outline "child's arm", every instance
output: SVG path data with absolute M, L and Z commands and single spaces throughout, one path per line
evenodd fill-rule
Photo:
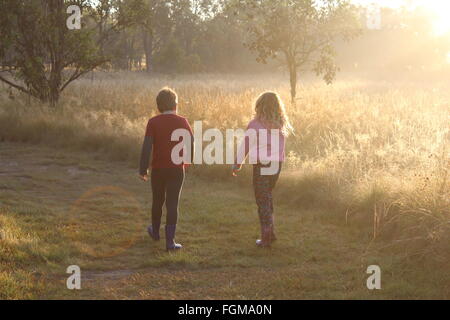
M 247 156 L 249 152 L 249 138 L 246 134 L 241 144 L 238 148 L 238 152 L 235 158 L 234 163 L 232 167 L 232 174 L 233 176 L 237 176 L 238 170 L 239 172 L 242 168 L 242 164 Z
M 191 165 L 194 164 L 195 146 L 194 136 L 193 131 L 187 119 L 183 119 L 185 120 L 184 128 L 189 131 L 191 139 L 190 140 L 191 143 L 189 147 L 190 147 L 190 163 Z
M 149 180 L 148 179 L 148 168 L 149 168 L 151 153 L 152 155 L 153 140 L 151 136 L 145 136 L 144 142 L 143 142 L 140 160 L 140 165 L 139 174 L 141 179 L 145 181 Z
M 195 136 L 191 135 L 191 164 L 194 164 L 195 146 L 194 137 Z

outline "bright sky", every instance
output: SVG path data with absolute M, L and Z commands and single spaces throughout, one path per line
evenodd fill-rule
M 450 32 L 450 0 L 376 0 L 378 1 L 370 0 L 352 0 L 354 3 L 364 5 L 364 6 L 368 5 L 375 4 L 382 7 L 386 7 L 397 8 L 403 6 L 409 7 L 412 9 L 418 7 L 422 7 L 428 10 L 433 15 L 435 19 L 433 22 L 434 30 L 437 35 L 441 35 Z

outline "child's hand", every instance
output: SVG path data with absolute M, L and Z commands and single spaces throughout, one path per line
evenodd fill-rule
M 236 164 L 232 166 L 232 175 L 235 177 L 237 177 L 237 173 L 241 170 L 242 166 L 240 165 L 236 165 Z
M 144 175 L 139 175 L 139 178 L 145 182 L 149 181 L 148 180 L 148 175 L 146 174 Z

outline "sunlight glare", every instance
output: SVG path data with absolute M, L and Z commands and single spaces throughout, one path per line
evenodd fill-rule
M 352 0 L 352 2 L 359 5 L 363 5 L 367 6 L 371 4 L 376 4 L 381 7 L 386 7 L 398 9 L 398 8 L 405 7 L 409 9 L 422 8 L 429 12 L 433 21 L 432 20 L 433 31 L 435 35 L 440 36 L 450 33 L 450 0 L 376 0 Z
M 432 15 L 435 17 L 435 21 L 433 21 L 433 25 L 434 31 L 436 35 L 443 35 L 450 32 L 450 1 L 446 0 L 430 0 L 428 1 L 423 1 L 423 6 L 431 11 Z

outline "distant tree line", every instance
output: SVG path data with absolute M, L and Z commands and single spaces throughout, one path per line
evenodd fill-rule
M 228 0 L 99 0 L 96 4 L 92 4 L 83 19 L 86 24 L 98 25 L 98 33 L 109 29 L 117 22 L 125 27 L 110 35 L 108 45 L 103 46 L 103 53 L 110 59 L 102 67 L 123 70 L 142 70 L 147 72 L 170 73 L 227 72 L 250 70 L 255 67 L 256 62 L 251 59 L 252 55 L 243 45 L 245 34 L 240 22 Z
M 308 72 L 314 72 L 328 83 L 332 82 L 340 66 L 360 65 L 368 68 L 375 60 L 384 66 L 395 60 L 396 67 L 404 64 L 421 66 L 446 59 L 449 48 L 448 42 L 430 36 L 429 18 L 410 11 L 384 10 L 383 29 L 367 32 L 350 46 L 346 42 L 362 35 L 365 15 L 364 8 L 355 6 L 348 0 L 85 0 L 0 0 L 0 81 L 41 101 L 56 105 L 62 91 L 73 81 L 95 69 L 140 71 L 150 73 L 244 72 L 282 68 L 290 77 L 292 103 L 295 102 L 297 79 Z M 67 9 L 71 5 L 79 6 L 82 13 L 80 30 L 69 30 L 65 22 L 69 16 Z

